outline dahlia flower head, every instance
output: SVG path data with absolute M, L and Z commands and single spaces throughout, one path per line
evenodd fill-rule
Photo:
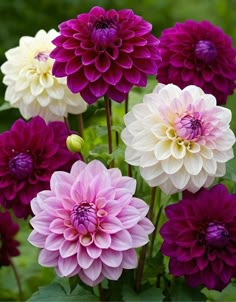
M 68 135 L 68 130 L 63 122 L 56 121 L 52 122 L 47 125 L 43 119 L 39 116 L 32 119 L 27 123 L 21 119 L 15 121 L 10 130 L 0 134 L 0 204 L 5 208 L 12 208 L 16 216 L 20 218 L 26 218 L 31 214 L 30 201 L 36 196 L 39 191 L 49 188 L 49 183 L 52 173 L 57 170 L 62 170 L 69 171 L 73 163 L 82 157 L 78 154 L 72 153 L 66 148 L 66 139 Z
M 135 166 L 139 166 L 141 175 L 151 187 L 159 186 L 165 194 L 172 194 L 183 190 L 187 190 L 194 193 L 202 187 L 209 187 L 216 177 L 225 175 L 225 163 L 233 157 L 233 153 L 232 146 L 235 141 L 235 135 L 229 127 L 231 116 L 231 112 L 229 109 L 216 105 L 216 100 L 214 96 L 203 92 L 201 88 L 193 85 L 188 86 L 181 90 L 178 86 L 171 84 L 166 85 L 158 84 L 154 89 L 153 93 L 148 94 L 144 96 L 143 103 L 135 105 L 130 112 L 125 115 L 124 119 L 126 127 L 122 130 L 121 137 L 126 145 L 125 158 L 126 162 Z
M 105 95 L 116 102 L 121 102 L 126 99 L 129 92 L 134 85 L 141 87 L 145 87 L 147 83 L 147 75 L 156 75 L 158 66 L 161 59 L 158 48 L 159 40 L 151 34 L 152 25 L 146 21 L 129 9 L 125 9 L 118 11 L 112 9 L 107 11 L 101 7 L 95 6 L 89 12 L 78 15 L 76 19 L 72 19 L 64 22 L 59 25 L 60 35 L 52 41 L 57 47 L 49 54 L 55 61 L 53 67 L 53 74 L 57 77 L 67 77 L 67 82 L 68 86 L 73 93 L 81 92 L 81 95 L 88 104 L 92 104 L 101 97 Z
M 0 212 L 0 269 L 2 265 L 3 266 L 9 266 L 11 262 L 11 258 L 19 255 L 20 254 L 18 249 L 19 243 L 18 241 L 14 239 L 15 236 L 19 230 L 19 228 L 18 224 L 13 221 L 9 212 L 5 211 L 6 212 Z
M 63 120 L 63 117 L 67 117 L 68 113 L 79 114 L 86 110 L 87 105 L 79 94 L 75 96 L 68 88 L 66 82 L 66 78 L 57 78 L 52 75 L 52 68 L 54 60 L 49 57 L 50 52 L 55 48 L 51 41 L 59 34 L 56 30 L 52 29 L 47 32 L 43 30 L 39 30 L 34 37 L 26 36 L 21 37 L 18 46 L 9 50 L 5 53 L 7 60 L 0 68 L 4 75 L 3 83 L 7 86 L 5 96 L 6 101 L 10 102 L 11 106 L 19 109 L 22 116 L 26 119 L 39 115 L 47 121 Z
M 183 23 L 177 23 L 174 27 L 163 30 L 160 39 L 160 49 L 162 60 L 157 76 L 158 81 L 165 84 L 172 83 L 179 86 L 182 89 L 187 86 L 193 84 L 202 88 L 205 93 L 213 94 L 216 98 L 218 105 L 225 104 L 229 95 L 233 94 L 236 84 L 236 48 L 233 47 L 231 37 L 224 33 L 222 29 L 206 21 L 197 22 L 192 20 L 188 20 Z
M 228 193 L 227 189 L 223 184 L 218 184 L 208 190 L 204 188 L 195 194 L 189 194 L 176 204 L 169 205 L 165 209 L 167 220 L 161 228 L 160 233 L 164 240 L 161 248 L 161 252 L 170 258 L 169 265 L 169 272 L 175 276 L 184 276 L 188 285 L 194 287 L 202 284 L 209 289 L 221 290 L 227 286 L 236 271 L 236 228 L 235 224 L 236 210 L 236 195 Z
M 59 277 L 69 277 L 78 275 L 83 282 L 90 286 L 94 286 L 99 283 L 105 278 L 112 280 L 117 280 L 124 269 L 134 269 L 137 265 L 137 257 L 135 248 L 145 245 L 148 241 L 148 235 L 153 231 L 154 227 L 149 219 L 145 217 L 148 211 L 148 206 L 143 200 L 133 197 L 135 191 L 136 183 L 134 179 L 123 176 L 118 168 L 108 169 L 99 161 L 94 160 L 87 164 L 78 160 L 72 167 L 70 173 L 57 171 L 53 174 L 50 183 L 50 189 L 38 193 L 37 197 L 32 200 L 31 205 L 34 216 L 30 221 L 33 230 L 28 239 L 31 244 L 41 249 L 39 256 L 39 264 L 46 267 L 54 267 Z

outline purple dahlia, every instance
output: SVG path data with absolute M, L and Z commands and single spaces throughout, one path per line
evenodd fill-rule
M 9 259 L 12 257 L 18 256 L 20 254 L 18 249 L 19 243 L 18 241 L 14 239 L 14 237 L 18 231 L 20 229 L 19 228 L 18 224 L 13 221 L 9 213 L 7 212 L 0 212 L 0 267 L 2 266 L 6 266 L 10 265 L 11 260 Z
M 74 93 L 80 92 L 85 101 L 90 104 L 94 103 L 97 99 L 105 95 L 117 102 L 121 102 L 126 98 L 128 93 L 134 85 L 141 87 L 145 87 L 147 82 L 147 75 L 156 75 L 160 60 L 159 47 L 158 49 L 159 40 L 151 34 L 152 25 L 138 16 L 130 9 L 125 9 L 118 11 L 112 9 L 107 11 L 97 6 L 92 8 L 89 12 L 78 15 L 76 19 L 72 19 L 64 22 L 59 25 L 60 35 L 52 41 L 57 47 L 49 54 L 55 61 L 53 67 L 53 74 L 57 77 L 67 77 L 67 83 L 70 90 Z
M 35 197 L 39 191 L 48 189 L 51 175 L 55 170 L 69 171 L 73 163 L 80 158 L 80 154 L 71 153 L 66 146 L 66 139 L 68 135 L 68 130 L 63 122 L 52 122 L 47 125 L 41 117 L 35 117 L 28 123 L 20 119 L 13 124 L 10 130 L 5 132 L 0 135 L 0 204 L 6 208 L 12 208 L 16 216 L 20 218 L 26 218 L 31 212 L 30 203 L 31 199 Z
M 205 93 L 213 94 L 216 98 L 219 105 L 225 104 L 227 99 L 228 95 L 232 94 L 236 85 L 236 50 L 232 45 L 232 39 L 219 28 L 207 21 L 196 22 L 192 20 L 188 20 L 184 23 L 177 23 L 174 27 L 165 29 L 160 38 L 160 50 L 162 58 L 157 77 L 158 81 L 165 84 L 172 83 L 178 86 L 182 89 L 187 86 L 193 84 L 202 88 Z
M 162 227 L 160 231 L 164 241 L 161 247 L 161 252 L 165 255 L 170 257 L 169 268 L 170 273 L 176 276 L 184 276 L 189 286 L 194 287 L 203 284 L 209 289 L 213 289 L 221 291 L 230 281 L 236 271 L 236 194 L 229 194 L 225 186 L 219 183 L 209 190 L 203 189 L 190 197 L 187 195 L 178 203 L 170 205 L 166 207 L 166 215 L 168 220 Z

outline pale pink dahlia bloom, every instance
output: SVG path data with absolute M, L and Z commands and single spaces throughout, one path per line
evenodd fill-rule
M 52 175 L 51 182 L 51 190 L 42 191 L 31 202 L 32 210 L 35 215 L 31 220 L 31 224 L 34 229 L 28 239 L 34 246 L 41 248 L 39 262 L 42 266 L 55 267 L 57 274 L 62 277 L 70 277 L 78 274 L 82 281 L 93 287 L 105 278 L 116 280 L 120 277 L 123 269 L 134 269 L 137 264 L 137 257 L 134 249 L 148 243 L 148 236 L 154 228 L 151 222 L 145 217 L 148 211 L 148 206 L 143 200 L 133 197 L 137 182 L 131 178 L 122 176 L 118 168 L 108 169 L 99 161 L 95 160 L 87 164 L 79 160 L 73 165 L 70 173 L 62 172 L 57 172 Z
M 132 109 L 124 118 L 126 127 L 122 132 L 122 138 L 127 146 L 125 154 L 125 160 L 132 165 L 139 166 L 141 174 L 150 186 L 158 186 L 167 194 L 172 194 L 179 191 L 188 190 L 194 193 L 202 187 L 206 187 L 210 186 L 215 177 L 225 175 L 225 163 L 233 157 L 233 152 L 232 147 L 235 141 L 235 135 L 229 127 L 231 119 L 231 110 L 216 105 L 216 100 L 214 96 L 203 92 L 201 88 L 192 85 L 187 87 L 182 90 L 179 87 L 172 84 L 167 85 L 159 84 L 152 93 L 145 96 L 142 104 L 135 105 Z

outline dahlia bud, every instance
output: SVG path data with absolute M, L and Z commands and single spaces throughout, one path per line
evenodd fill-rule
M 68 149 L 72 152 L 80 152 L 84 143 L 84 142 L 83 138 L 78 135 L 74 134 L 72 134 L 68 136 L 66 140 L 66 144 Z

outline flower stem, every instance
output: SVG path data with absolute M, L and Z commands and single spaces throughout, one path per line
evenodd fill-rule
M 10 258 L 10 264 L 13 270 L 14 275 L 15 275 L 16 282 L 18 287 L 19 296 L 19 300 L 20 302 L 24 301 L 22 288 L 21 285 L 20 278 L 18 272 L 14 263 Z
M 151 239 L 149 253 L 149 257 L 152 257 L 153 249 L 155 240 L 158 227 L 159 221 L 160 219 L 163 206 L 160 206 L 160 207 L 157 213 L 155 224 L 155 228 L 152 234 Z
M 68 134 L 71 134 L 69 121 L 67 117 L 64 117 L 64 122 L 68 132 Z
M 113 149 L 112 146 L 112 139 L 111 122 L 111 102 L 109 98 L 105 95 L 104 97 L 106 113 L 107 133 L 108 131 L 108 148 L 109 154 L 112 154 Z M 113 159 L 110 163 L 110 168 L 113 168 L 114 166 L 114 161 Z
M 142 247 L 139 260 L 137 271 L 136 282 L 135 288 L 138 293 L 140 291 L 140 289 L 144 267 L 148 244 L 147 244 Z M 148 217 L 150 220 L 152 219 L 154 207 L 156 194 L 156 187 L 153 187 L 151 190 L 151 199 L 150 206 L 149 210 Z
M 156 187 L 152 187 L 151 192 L 151 199 L 149 211 L 148 216 L 148 217 L 152 222 L 154 208 L 156 193 Z
M 78 114 L 78 124 L 79 134 L 83 139 L 84 133 L 84 128 L 83 119 L 83 115 L 82 114 Z
M 101 283 L 99 283 L 98 286 L 99 297 L 99 301 L 102 302 L 104 301 L 103 293 L 103 289 Z

